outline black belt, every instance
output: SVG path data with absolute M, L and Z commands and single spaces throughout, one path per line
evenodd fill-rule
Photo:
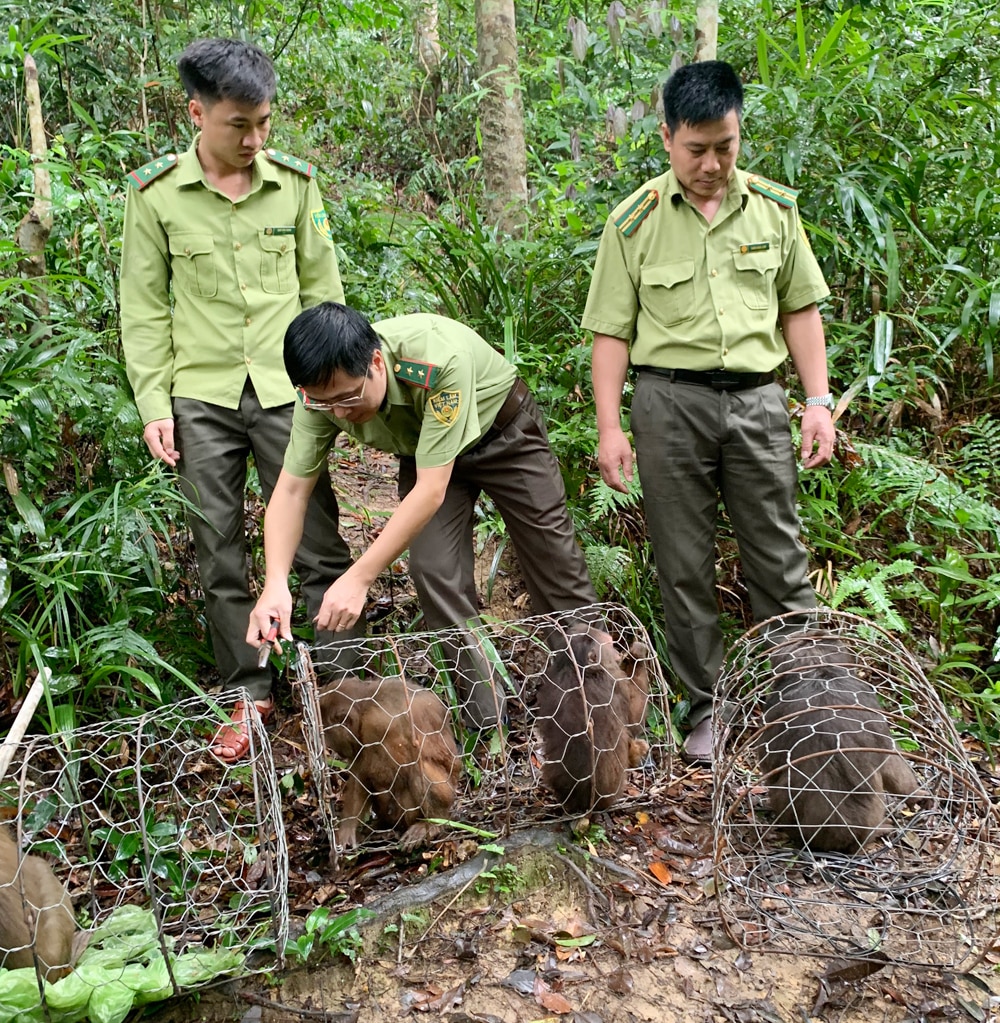
M 718 391 L 737 391 L 766 385 L 775 381 L 775 375 L 773 371 L 765 373 L 743 373 L 724 370 L 696 371 L 684 369 L 670 369 L 652 366 L 641 365 L 634 368 L 640 373 L 647 372 L 677 382 L 706 386 Z
M 517 378 L 511 388 L 503 404 L 499 410 L 491 426 L 475 446 L 477 448 L 482 447 L 500 435 L 503 431 L 516 417 L 524 402 L 531 392 L 523 379 Z

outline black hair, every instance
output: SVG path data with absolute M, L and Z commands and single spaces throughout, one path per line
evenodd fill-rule
M 230 99 L 239 103 L 258 106 L 272 99 L 276 92 L 276 78 L 271 60 L 259 47 L 241 40 L 225 38 L 199 39 L 189 44 L 178 59 L 178 71 L 188 99 L 196 97 L 206 105 L 211 105 L 222 99 Z
M 381 347 L 381 341 L 371 324 L 362 314 L 340 303 L 326 302 L 309 308 L 297 315 L 286 330 L 284 341 L 284 362 L 286 371 L 293 384 L 304 388 L 328 385 L 338 371 L 353 379 L 367 376 L 374 352 Z
M 722 120 L 733 110 L 740 119 L 743 108 L 743 89 L 741 81 L 732 66 L 722 61 L 703 61 L 682 66 L 671 75 L 663 87 L 663 100 L 664 120 L 672 135 L 682 123 L 693 125 Z

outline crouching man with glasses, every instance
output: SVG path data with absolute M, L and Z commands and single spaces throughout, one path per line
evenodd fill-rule
M 286 581 L 300 538 L 310 493 L 327 466 L 327 454 L 341 430 L 370 446 L 399 455 L 399 506 L 366 552 L 327 589 L 317 620 L 319 629 L 351 630 L 363 615 L 368 591 L 375 578 L 409 547 L 410 568 L 428 629 L 474 624 L 478 617 L 473 544 L 474 505 L 481 491 L 490 495 L 507 527 L 535 613 L 574 609 L 597 600 L 567 509 L 565 487 L 535 400 L 512 366 L 478 334 L 461 323 L 437 315 L 413 314 L 379 321 L 374 328 L 364 316 L 341 304 L 326 301 L 299 314 L 287 329 L 284 345 L 285 368 L 299 395 L 284 465 L 265 513 L 266 584 L 250 619 L 247 641 L 257 646 L 273 618 L 279 621 L 281 638 L 290 639 L 291 596 Z M 492 687 L 488 660 L 473 642 L 451 644 L 451 658 L 458 671 L 465 721 L 472 728 L 489 728 L 501 719 L 503 696 Z

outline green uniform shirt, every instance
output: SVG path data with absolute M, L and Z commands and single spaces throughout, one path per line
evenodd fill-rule
M 779 365 L 788 354 L 778 326 L 778 313 L 798 311 L 830 294 L 802 228 L 794 202 L 789 208 L 747 187 L 752 176 L 736 169 L 721 205 L 711 224 L 687 201 L 672 170 L 648 182 L 614 210 L 603 231 L 582 324 L 585 329 L 629 340 L 632 364 L 703 371 L 722 368 L 738 372 L 767 372 Z M 644 217 L 640 203 L 654 189 L 659 201 Z M 630 219 L 628 211 L 641 211 Z
M 378 414 L 368 423 L 354 424 L 298 404 L 294 410 L 292 430 L 283 468 L 294 477 L 310 477 L 324 466 L 328 451 L 341 429 L 369 446 L 393 453 L 415 457 L 418 468 L 446 465 L 480 441 L 493 423 L 516 377 L 516 370 L 477 333 L 462 323 L 434 314 L 411 314 L 379 321 L 373 325 L 382 340 L 382 352 L 387 368 L 387 394 Z
M 154 178 L 140 190 L 129 188 L 126 204 L 120 288 L 123 350 L 128 374 L 143 423 L 171 417 L 171 396 L 195 399 L 236 409 L 248 374 L 262 408 L 293 402 L 294 393 L 283 366 L 283 340 L 286 327 L 300 310 L 326 300 L 344 301 L 332 236 L 317 185 L 310 177 L 271 162 L 262 152 L 254 160 L 250 192 L 235 203 L 208 183 L 195 151 L 196 139 L 190 150 L 176 158 L 175 168 L 165 172 L 150 164 Z

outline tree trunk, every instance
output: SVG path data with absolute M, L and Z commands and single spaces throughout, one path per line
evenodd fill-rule
M 45 249 L 53 224 L 51 205 L 51 179 L 44 162 L 47 156 L 47 144 L 41 105 L 37 66 L 29 53 L 24 59 L 25 75 L 25 89 L 30 131 L 31 149 L 34 166 L 34 201 L 31 209 L 21 221 L 16 232 L 15 241 L 25 254 L 20 264 L 21 275 L 27 278 L 42 278 L 46 275 Z M 33 306 L 40 320 L 47 319 L 49 311 L 48 299 L 43 286 L 39 283 L 33 291 Z
M 527 207 L 526 155 L 522 103 L 519 79 L 514 5 L 513 0 L 476 0 L 477 55 L 480 84 L 486 91 L 479 108 L 481 129 L 486 213 L 490 222 L 510 234 L 520 235 L 526 226 Z
M 436 102 L 440 92 L 441 80 L 441 50 L 438 32 L 438 0 L 419 0 L 417 5 L 415 29 L 415 50 L 421 76 L 421 81 L 415 93 L 414 104 L 418 119 L 422 123 L 433 120 L 436 112 Z
M 696 18 L 695 51 L 694 61 L 716 60 L 718 25 L 718 0 L 701 0 L 698 5 Z

